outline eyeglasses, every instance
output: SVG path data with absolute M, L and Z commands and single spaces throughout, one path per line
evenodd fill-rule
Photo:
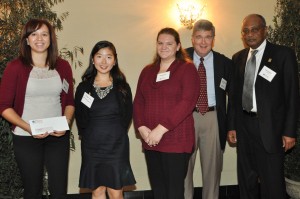
M 252 34 L 256 34 L 263 28 L 265 28 L 265 26 L 261 26 L 257 27 L 254 27 L 250 29 L 246 28 L 241 31 L 241 33 L 243 36 L 248 35 L 251 31 Z
M 213 36 L 207 36 L 203 37 L 199 35 L 195 36 L 196 40 L 205 40 L 203 41 L 208 42 L 212 40 L 213 38 Z

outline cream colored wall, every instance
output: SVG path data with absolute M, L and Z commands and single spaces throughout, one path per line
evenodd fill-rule
M 93 46 L 97 41 L 104 40 L 108 40 L 114 43 L 118 52 L 120 67 L 126 75 L 134 96 L 139 73 L 145 65 L 151 61 L 155 51 L 155 41 L 157 32 L 162 28 L 168 26 L 176 29 L 180 32 L 183 47 L 189 47 L 191 31 L 181 27 L 176 14 L 176 0 L 153 0 L 149 1 L 141 0 L 112 0 L 108 1 L 100 0 L 66 0 L 54 8 L 58 14 L 67 11 L 71 14 L 63 24 L 64 30 L 58 34 L 59 44 L 59 48 L 66 47 L 71 48 L 76 45 L 84 47 L 85 52 L 84 56 L 79 57 L 85 65 L 81 68 L 73 68 L 73 72 L 77 82 L 80 82 L 80 78 L 87 65 L 90 51 Z M 206 6 L 204 17 L 212 21 L 216 28 L 216 40 L 214 50 L 221 52 L 230 58 L 233 53 L 239 50 L 243 47 L 240 38 L 240 28 L 241 22 L 244 16 L 250 13 L 259 13 L 266 17 L 267 24 L 271 24 L 273 17 L 276 0 L 206 0 Z M 145 162 L 141 147 L 140 141 L 136 139 L 132 125 L 129 132 L 131 150 L 130 157 L 133 170 L 137 181 L 136 190 L 149 190 L 150 186 L 148 180 Z M 79 193 L 78 185 L 80 166 L 81 162 L 80 141 L 78 141 L 76 125 L 74 124 L 72 130 L 75 134 L 76 146 L 75 152 L 71 152 L 70 163 L 68 193 Z M 237 184 L 236 169 L 236 149 L 227 146 L 224 155 L 224 163 L 221 182 L 222 185 L 228 185 Z M 194 176 L 195 182 L 195 186 L 201 186 L 201 175 L 199 161 L 197 160 Z

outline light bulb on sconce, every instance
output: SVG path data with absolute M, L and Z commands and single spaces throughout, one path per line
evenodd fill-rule
M 180 21 L 182 25 L 186 27 L 188 29 L 192 29 L 193 27 L 194 22 L 196 22 L 198 18 L 202 15 L 203 11 L 204 11 L 205 5 L 201 6 L 197 3 L 193 1 L 183 0 L 182 0 L 176 4 L 179 12 Z

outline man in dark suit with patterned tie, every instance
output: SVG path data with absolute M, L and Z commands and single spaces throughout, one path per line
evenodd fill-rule
M 238 170 L 238 180 L 241 199 L 285 199 L 286 195 L 283 168 L 284 152 L 295 146 L 296 128 L 299 110 L 299 91 L 298 68 L 295 53 L 292 49 L 270 43 L 267 39 L 267 28 L 265 20 L 261 15 L 255 14 L 250 14 L 243 20 L 241 34 L 244 43 L 247 47 L 233 55 L 233 72 L 232 85 L 229 92 L 228 116 L 229 120 L 229 124 L 228 141 L 232 143 L 237 142 Z M 254 79 L 249 87 L 248 80 L 254 75 Z M 248 67 L 256 67 L 252 75 Z
M 193 199 L 193 173 L 197 151 L 199 148 L 203 184 L 202 195 L 202 199 L 219 199 L 219 187 L 223 161 L 223 152 L 225 148 L 227 132 L 227 127 L 226 123 L 227 119 L 227 106 L 226 99 L 227 93 L 230 83 L 230 72 L 232 63 L 230 59 L 219 53 L 212 50 L 215 38 L 215 28 L 211 22 L 207 20 L 200 20 L 195 23 L 193 30 L 192 39 L 193 47 L 186 50 L 193 61 L 197 69 L 200 76 L 200 88 L 201 86 L 200 96 L 196 105 L 193 113 L 195 128 L 195 143 L 194 152 L 191 157 L 189 164 L 188 172 L 185 181 L 185 199 Z

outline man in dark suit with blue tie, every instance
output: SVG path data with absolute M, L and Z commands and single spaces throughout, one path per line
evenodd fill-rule
M 250 14 L 243 20 L 241 34 L 244 43 L 247 47 L 233 55 L 233 72 L 232 85 L 229 92 L 228 116 L 229 120 L 228 142 L 237 143 L 238 171 L 238 180 L 241 199 L 285 199 L 286 195 L 283 168 L 284 152 L 295 146 L 296 128 L 299 110 L 299 91 L 298 68 L 295 54 L 292 49 L 270 43 L 267 39 L 267 28 L 265 20 L 261 15 L 255 14 Z M 254 71 L 249 68 L 254 66 Z
M 202 190 L 202 199 L 219 199 L 219 187 L 223 162 L 223 152 L 225 148 L 227 133 L 227 106 L 226 99 L 227 93 L 230 83 L 230 73 L 232 64 L 230 59 L 219 53 L 212 50 L 215 38 L 215 28 L 211 22 L 207 20 L 199 20 L 194 25 L 192 36 L 192 41 L 193 47 L 187 49 L 188 54 L 193 61 L 197 69 L 200 76 L 200 96 L 196 105 L 193 113 L 195 129 L 195 150 L 190 159 L 188 171 L 185 181 L 185 199 L 193 199 L 193 173 L 197 151 L 199 148 L 201 166 L 203 187 Z

